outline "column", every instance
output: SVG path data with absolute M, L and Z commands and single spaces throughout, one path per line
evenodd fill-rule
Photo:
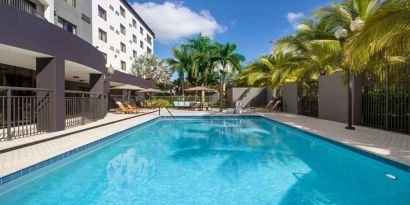
M 92 109 L 95 109 L 96 113 L 96 118 L 99 119 L 103 118 L 106 114 L 108 109 L 108 101 L 106 83 L 105 78 L 103 74 L 90 74 L 89 78 L 89 84 L 90 92 L 93 92 L 98 93 L 100 94 L 93 97 L 99 97 L 100 99 L 93 100 L 91 101 L 91 105 Z
M 49 109 L 47 113 L 48 119 L 42 115 L 43 118 L 47 119 L 46 122 L 48 125 L 48 131 L 59 131 L 65 129 L 65 63 L 64 59 L 58 58 L 36 58 L 36 87 L 39 88 L 49 89 L 53 91 L 52 92 L 49 104 Z M 47 93 L 43 92 L 39 92 L 36 96 L 43 96 Z M 40 106 L 41 100 L 39 99 L 37 104 Z

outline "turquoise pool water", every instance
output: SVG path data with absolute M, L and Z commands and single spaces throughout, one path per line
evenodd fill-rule
M 410 173 L 404 171 L 327 142 L 305 133 L 261 117 L 215 117 L 193 118 L 185 117 L 174 121 L 170 119 L 156 120 L 141 127 L 132 129 L 119 135 L 116 140 L 85 154 L 77 154 L 63 164 L 51 165 L 23 178 L 7 184 L 7 189 L 1 186 L 0 205 L 20 205 L 29 204 L 48 205 L 65 204 L 69 205 L 92 204 L 128 205 L 135 204 L 247 204 L 362 204 L 410 204 Z M 389 173 L 397 177 L 395 181 L 384 175 Z

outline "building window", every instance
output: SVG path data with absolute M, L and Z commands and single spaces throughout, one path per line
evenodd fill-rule
M 126 71 L 126 63 L 123 61 L 121 61 L 121 70 Z
M 106 20 L 107 17 L 106 12 L 102 7 L 98 6 L 98 13 L 99 17 L 106 21 L 107 19 Z
M 77 34 L 77 26 L 71 23 L 60 17 L 58 17 L 58 23 L 57 25 L 61 28 L 75 35 Z
M 107 54 L 103 52 L 101 52 L 105 60 L 105 64 L 107 64 Z
M 136 35 L 133 35 L 133 42 L 136 43 L 137 43 L 137 39 Z
M 89 24 L 91 24 L 91 18 L 84 14 L 82 14 L 81 19 L 88 23 Z
M 126 30 L 125 25 L 124 27 L 121 23 L 120 25 L 120 29 L 121 33 L 125 35 L 126 34 Z
M 135 29 L 137 27 L 137 23 L 135 19 L 132 19 L 132 25 Z
M 111 5 L 109 5 L 109 9 L 113 11 L 114 11 L 114 7 Z
M 143 50 L 144 46 L 144 45 L 143 41 L 140 41 L 140 46 Z
M 99 29 L 99 39 L 102 41 L 107 42 L 107 33 L 101 29 Z
M 121 51 L 125 53 L 126 51 L 126 45 L 124 43 L 120 43 L 121 45 Z
M 141 35 L 143 35 L 144 31 L 142 27 L 140 27 L 140 31 Z
M 137 58 L 137 51 L 133 50 L 133 57 L 136 58 Z
M 125 9 L 124 8 L 120 6 L 120 13 L 124 18 L 125 16 Z
M 148 47 L 147 48 L 147 52 L 148 54 L 152 54 L 152 49 Z
M 147 41 L 149 45 L 152 45 L 152 40 L 151 36 L 147 34 Z
M 75 8 L 76 6 L 76 0 L 64 0 L 66 3 Z

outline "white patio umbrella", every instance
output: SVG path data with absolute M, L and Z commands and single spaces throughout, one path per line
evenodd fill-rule
M 150 99 L 151 101 L 152 94 L 155 93 L 162 93 L 163 91 L 151 88 L 147 88 L 149 89 L 145 89 L 138 91 L 141 93 L 149 93 Z
M 204 91 L 213 92 L 217 92 L 216 90 L 209 88 L 201 86 L 197 86 L 197 87 L 190 88 L 185 90 L 186 91 Z
M 116 90 L 128 90 L 127 96 L 128 100 L 127 98 L 128 103 L 131 103 L 131 95 L 130 91 L 132 90 L 136 91 L 143 90 L 143 88 L 141 88 L 141 87 L 128 84 L 124 84 L 119 86 L 117 86 L 109 89 Z
M 163 91 L 151 88 L 147 88 L 149 89 L 143 89 L 138 92 L 145 93 L 159 93 L 163 92 Z
M 136 91 L 145 90 L 141 87 L 127 84 L 122 85 L 111 88 L 111 89 L 116 90 L 138 90 Z
M 194 92 L 219 92 L 213 89 L 201 86 L 197 86 L 197 87 L 190 88 L 185 90 L 186 91 L 191 92 L 189 91 Z M 204 98 L 203 97 L 201 101 L 204 102 Z

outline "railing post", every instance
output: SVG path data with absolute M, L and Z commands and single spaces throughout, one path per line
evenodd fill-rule
M 11 89 L 7 89 L 7 140 L 11 140 L 13 136 L 12 137 L 11 126 Z
M 80 107 L 81 105 L 81 124 L 84 125 L 85 123 L 84 114 L 85 116 L 84 110 L 85 112 L 84 108 L 85 104 L 84 106 L 85 97 L 84 99 L 84 93 L 82 93 L 81 96 L 82 96 L 80 100 L 81 100 Z

